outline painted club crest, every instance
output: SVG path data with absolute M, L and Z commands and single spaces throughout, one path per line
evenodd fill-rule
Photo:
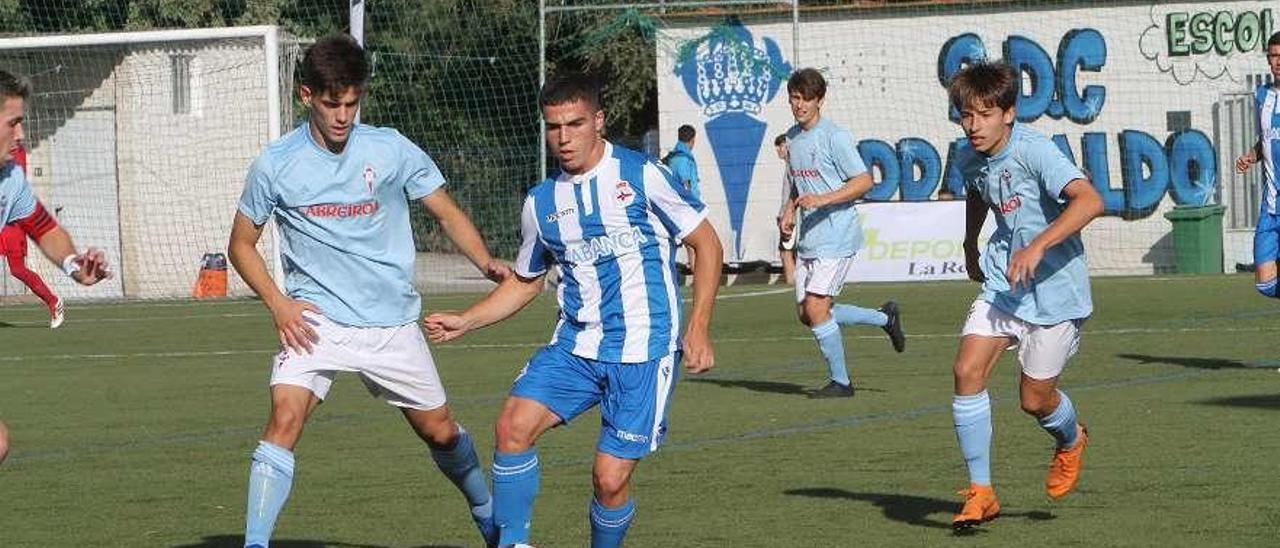
M 362 175 L 368 191 L 372 195 L 377 174 L 374 168 L 370 163 L 365 165 Z
M 628 181 L 623 180 L 616 183 L 614 196 L 617 203 L 624 206 L 627 206 L 634 202 L 635 194 Z

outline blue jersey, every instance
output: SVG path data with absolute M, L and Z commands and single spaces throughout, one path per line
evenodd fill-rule
M 666 162 L 677 181 L 690 190 L 694 197 L 701 201 L 700 184 L 696 161 L 687 145 L 683 142 L 678 141 L 676 145 L 668 156 Z
M 435 163 L 420 148 L 393 129 L 355 125 L 342 152 L 336 155 L 314 141 L 306 123 L 268 145 L 250 168 L 238 209 L 259 227 L 274 213 L 280 231 L 286 293 L 292 298 L 313 303 L 332 321 L 353 327 L 394 326 L 416 321 L 421 311 L 420 298 L 412 283 L 415 248 L 410 227 L 408 201 L 423 198 L 442 186 L 445 182 Z
M 554 264 L 562 277 L 557 294 L 560 307 L 560 319 L 551 342 L 580 357 L 607 362 L 639 363 L 653 360 L 679 350 L 681 301 L 674 256 L 680 242 L 706 218 L 706 207 L 672 177 L 667 170 L 636 152 L 606 142 L 604 156 L 596 167 L 580 175 L 560 173 L 530 189 L 521 213 L 523 242 L 516 260 L 516 272 L 524 278 L 538 277 Z
M 797 125 L 788 130 L 788 163 L 792 182 L 798 195 L 827 193 L 842 188 L 847 180 L 866 172 L 866 167 L 856 149 L 851 134 L 824 117 L 812 129 L 806 130 Z M 812 210 L 804 209 L 798 222 L 799 234 L 795 249 L 800 258 L 840 258 L 853 256 L 862 246 L 863 234 L 854 203 L 850 201 Z
M 1051 140 L 1017 123 L 1004 148 L 992 157 L 982 155 L 970 147 L 961 147 L 957 153 L 957 163 L 968 192 L 977 192 L 992 209 L 997 225 L 981 258 L 981 268 L 987 279 L 983 285 L 981 298 L 1001 310 L 1033 324 L 1050 325 L 1070 320 L 1087 318 L 1092 312 L 1091 293 L 1084 247 L 1079 234 L 1074 234 L 1046 251 L 1038 267 L 1031 288 L 1010 289 L 1007 273 L 1011 253 L 1023 248 L 1036 238 L 1065 210 L 1066 201 L 1061 192 L 1071 181 L 1085 178 L 1082 172 L 1066 158 Z
M 14 162 L 10 162 L 0 167 L 0 220 L 3 220 L 2 225 L 28 217 L 35 211 L 36 199 L 30 185 L 26 179 L 23 169 Z
M 1277 162 L 1280 162 L 1280 91 L 1270 85 L 1263 85 L 1257 88 L 1254 96 L 1257 119 L 1261 133 L 1260 137 L 1262 156 L 1259 160 L 1262 166 L 1263 178 L 1261 213 L 1273 215 L 1277 214 Z

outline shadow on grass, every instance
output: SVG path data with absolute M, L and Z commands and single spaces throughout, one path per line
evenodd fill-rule
M 710 384 L 727 388 L 741 388 L 756 392 L 790 395 L 799 395 L 806 394 L 810 389 L 794 383 L 741 379 L 722 379 L 702 377 L 686 377 L 685 382 Z
M 793 383 L 746 379 L 723 379 L 707 377 L 688 377 L 680 382 L 703 383 L 726 388 L 741 388 L 751 391 L 787 395 L 807 395 L 819 387 L 808 387 Z M 884 392 L 884 389 L 871 388 L 855 383 L 856 392 L 866 392 L 873 393 Z
M 1198 369 L 1216 370 L 1221 369 L 1256 369 L 1270 366 L 1260 363 L 1245 362 L 1233 359 L 1174 356 L 1155 356 L 1142 354 L 1122 353 L 1116 357 L 1136 361 L 1143 365 L 1150 364 L 1165 364 Z
M 1238 407 L 1258 409 L 1280 410 L 1280 394 L 1262 394 L 1258 395 L 1238 396 L 1223 397 L 1208 399 L 1197 402 L 1203 405 L 1209 405 L 1231 407 Z
M 785 494 L 806 497 L 864 501 L 881 508 L 885 517 L 891 520 L 926 528 L 952 530 L 950 517 L 961 509 L 961 502 L 957 500 L 947 500 L 903 494 L 879 493 L 861 493 L 835 488 L 805 488 L 786 490 Z M 1046 521 L 1055 519 L 1054 515 L 1046 511 L 1014 512 L 1002 511 L 1000 519 L 1019 518 L 1035 521 Z M 975 528 L 957 534 L 973 534 L 981 532 L 981 528 Z M 936 514 L 944 515 L 945 521 L 930 517 Z
M 329 542 L 314 540 L 282 539 L 272 539 L 270 545 L 274 548 L 390 548 L 386 546 L 370 544 L 356 544 L 340 542 Z M 170 548 L 242 548 L 244 541 L 244 535 L 219 535 L 207 536 L 199 543 L 175 545 Z M 413 547 L 416 548 L 464 548 L 459 546 L 430 544 Z

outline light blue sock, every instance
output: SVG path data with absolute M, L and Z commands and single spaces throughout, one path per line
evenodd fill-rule
M 431 456 L 439 468 L 455 485 L 464 495 L 470 507 L 473 518 L 486 543 L 492 545 L 497 543 L 497 528 L 493 523 L 492 498 L 471 439 L 467 431 L 459 424 L 459 434 L 455 445 L 449 449 L 431 449 Z
M 1038 421 L 1041 426 L 1054 437 L 1059 448 L 1069 448 L 1075 444 L 1077 437 L 1077 415 L 1073 403 L 1065 393 L 1059 390 L 1060 403 L 1053 412 Z
M 846 386 L 850 386 L 850 380 L 847 371 L 845 359 L 844 347 L 839 325 L 833 318 L 828 321 L 813 327 L 812 331 L 821 352 L 827 363 L 831 380 Z
M 832 308 L 832 314 L 835 320 L 841 325 L 870 325 L 884 327 L 888 322 L 888 318 L 886 314 L 878 310 L 860 307 L 848 304 L 835 304 Z
M 499 545 L 528 543 L 534 502 L 540 487 L 540 469 L 536 448 L 531 448 L 523 452 L 515 453 L 494 452 L 493 473 L 494 494 L 493 509 L 494 519 L 500 531 Z
M 267 546 L 277 518 L 289 495 L 293 478 L 295 462 L 293 452 L 265 441 L 260 441 L 252 456 L 246 516 L 245 546 Z
M 959 395 L 953 396 L 953 416 L 958 442 L 967 466 L 971 483 L 986 486 L 991 485 L 991 447 L 992 431 L 991 408 L 988 394 L 985 390 L 977 394 L 965 396 Z
M 1273 298 L 1277 298 L 1280 294 L 1277 289 L 1277 278 L 1273 278 L 1269 280 L 1261 283 L 1255 284 L 1258 292 L 1267 297 Z
M 618 548 L 622 546 L 625 535 L 635 514 L 635 505 L 633 499 L 629 499 L 621 506 L 617 508 L 607 508 L 592 497 L 590 504 L 589 513 L 591 528 L 591 548 Z

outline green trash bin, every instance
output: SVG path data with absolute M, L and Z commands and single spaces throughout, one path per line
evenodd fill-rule
M 1223 273 L 1222 221 L 1225 205 L 1206 205 L 1204 206 L 1177 206 L 1172 210 L 1165 213 L 1164 217 L 1172 222 L 1177 272 L 1182 274 L 1193 273 Z

